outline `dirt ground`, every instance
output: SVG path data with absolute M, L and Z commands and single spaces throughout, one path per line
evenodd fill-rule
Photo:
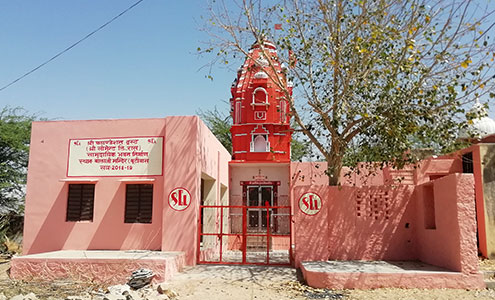
M 79 283 L 62 280 L 61 281 L 43 282 L 30 282 L 14 281 L 9 278 L 8 273 L 10 266 L 10 260 L 6 259 L 0 259 L 0 293 L 2 293 L 8 298 L 12 297 L 19 294 L 26 294 L 33 292 L 37 295 L 39 299 L 47 299 L 51 297 L 54 298 L 63 299 L 68 296 L 82 294 L 99 288 L 98 286 L 84 283 Z
M 479 267 L 481 271 L 485 271 L 483 270 L 490 271 L 495 271 L 495 261 L 493 258 L 492 260 L 486 259 L 480 259 L 479 263 Z
M 470 291 L 466 290 L 446 289 L 425 290 L 421 289 L 385 289 L 363 290 L 327 290 L 310 288 L 300 283 L 295 269 L 287 268 L 240 266 L 206 266 L 202 265 L 194 268 L 189 268 L 176 276 L 169 282 L 170 287 L 179 293 L 180 299 L 200 299 L 205 300 L 216 299 L 315 299 L 412 299 L 430 300 L 436 299 L 440 300 L 455 299 L 495 299 L 495 290 Z
M 170 288 L 176 291 L 179 295 L 178 299 L 222 300 L 227 299 L 264 299 L 268 300 L 283 299 L 412 299 L 431 300 L 436 299 L 440 300 L 455 299 L 495 299 L 495 290 L 485 290 L 477 291 L 446 289 L 427 290 L 417 289 L 385 289 L 363 290 L 332 290 L 314 289 L 300 283 L 300 278 L 295 269 L 278 267 L 238 266 L 200 265 L 195 267 L 189 267 L 181 273 L 176 275 L 168 284 Z M 80 294 L 101 288 L 97 286 L 64 281 L 48 282 L 18 282 L 8 279 L 9 261 L 0 262 L 0 292 L 9 297 L 22 293 L 34 292 L 41 299 L 63 299 L 67 296 Z

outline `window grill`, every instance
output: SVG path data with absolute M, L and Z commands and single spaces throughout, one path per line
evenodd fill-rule
M 153 188 L 153 184 L 127 184 L 126 189 L 125 223 L 151 223 L 152 221 Z
M 463 173 L 473 173 L 473 157 L 472 152 L 470 152 L 462 155 L 462 161 Z
M 66 221 L 93 221 L 94 199 L 95 184 L 69 184 L 68 200 Z

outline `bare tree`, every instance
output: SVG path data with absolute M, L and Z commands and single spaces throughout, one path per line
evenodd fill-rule
M 452 151 L 456 146 L 457 133 L 473 115 L 466 119 L 465 104 L 477 97 L 494 98 L 494 44 L 488 34 L 493 30 L 494 2 L 483 0 L 476 1 L 410 0 L 286 0 L 274 5 L 266 5 L 260 0 L 245 0 L 241 2 L 212 2 L 209 7 L 208 24 L 204 27 L 210 38 L 205 49 L 197 49 L 202 53 L 214 53 L 212 63 L 237 64 L 241 58 L 250 59 L 249 46 L 254 42 L 262 44 L 266 39 L 276 43 L 280 52 L 278 56 L 287 66 L 287 77 L 294 82 L 294 97 L 290 96 L 284 77 L 272 76 L 271 80 L 284 92 L 291 106 L 291 114 L 298 125 L 328 163 L 329 185 L 338 185 L 344 161 L 354 166 L 360 161 L 379 161 L 381 166 L 402 167 L 417 160 L 416 151 L 408 151 L 420 147 L 432 148 L 438 153 Z M 269 51 L 264 51 L 263 55 L 273 70 L 275 62 Z

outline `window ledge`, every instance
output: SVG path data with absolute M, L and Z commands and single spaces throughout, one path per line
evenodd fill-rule
M 99 180 L 99 178 L 63 178 L 58 180 L 61 182 L 98 182 Z
M 156 180 L 153 178 L 125 178 L 118 181 L 123 182 L 153 182 Z

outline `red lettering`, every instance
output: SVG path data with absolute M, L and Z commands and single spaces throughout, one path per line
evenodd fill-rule
M 174 203 L 174 205 L 177 205 L 179 201 L 178 200 L 176 196 L 176 192 L 175 192 L 171 194 L 172 198 L 172 199 Z
M 310 205 L 309 204 L 307 200 L 307 197 L 306 197 L 302 199 L 303 204 L 307 207 L 305 208 L 308 209 Z
M 177 205 L 181 206 L 185 205 L 182 203 L 182 192 L 183 192 L 182 190 L 178 190 L 178 192 L 179 204 Z

